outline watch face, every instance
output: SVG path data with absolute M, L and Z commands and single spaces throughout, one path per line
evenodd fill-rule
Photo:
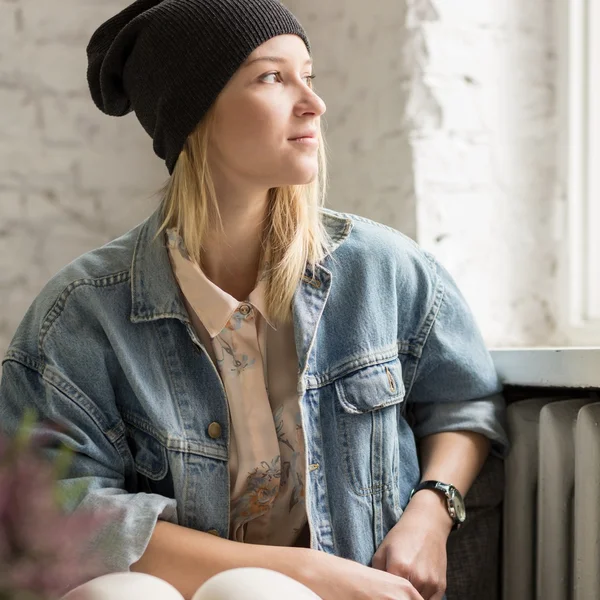
M 463 523 L 466 518 L 466 512 L 465 508 L 464 503 L 460 495 L 456 491 L 452 495 L 452 503 L 455 510 L 456 519 L 459 523 Z

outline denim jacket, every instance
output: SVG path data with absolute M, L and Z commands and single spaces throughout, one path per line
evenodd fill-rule
M 67 489 L 85 488 L 75 505 L 91 509 L 117 509 L 96 543 L 109 543 L 106 557 L 108 570 L 126 570 L 143 554 L 158 518 L 226 537 L 229 530 L 228 411 L 224 389 L 214 365 L 193 330 L 169 262 L 163 238 L 155 236 L 159 223 L 158 211 L 139 226 L 118 239 L 75 260 L 53 277 L 29 308 L 5 356 L 0 391 L 0 427 L 13 435 L 27 406 L 37 410 L 49 457 L 54 455 L 62 442 L 75 452 L 70 474 L 59 483 Z M 321 215 L 331 240 L 331 250 L 313 272 L 307 268 L 293 299 L 294 332 L 298 358 L 298 386 L 306 448 L 306 504 L 312 548 L 367 564 L 391 528 L 397 523 L 420 476 L 415 440 L 441 431 L 468 430 L 482 433 L 492 441 L 493 451 L 503 456 L 507 447 L 501 385 L 472 315 L 448 272 L 412 240 L 388 227 L 357 216 L 323 209 Z

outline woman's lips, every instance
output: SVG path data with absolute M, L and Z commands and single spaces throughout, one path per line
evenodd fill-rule
M 319 143 L 318 139 L 315 137 L 301 137 L 292 139 L 288 140 L 290 141 L 297 144 L 312 147 L 316 147 L 320 144 Z

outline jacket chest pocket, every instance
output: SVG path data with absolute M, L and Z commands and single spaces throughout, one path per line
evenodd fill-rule
M 354 492 L 360 495 L 366 495 L 379 493 L 386 489 L 392 489 L 398 486 L 398 462 L 399 450 L 398 425 L 399 413 L 405 400 L 405 391 L 400 360 L 395 359 L 357 370 L 335 381 L 336 409 L 338 424 L 338 442 L 341 447 L 343 467 Z

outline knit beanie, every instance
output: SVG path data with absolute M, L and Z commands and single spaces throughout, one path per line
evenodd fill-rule
M 87 47 L 88 64 L 87 77 L 92 98 L 100 110 L 109 115 L 122 117 L 133 110 L 144 129 L 152 137 L 154 152 L 165 161 L 170 174 L 188 136 L 196 127 L 230 79 L 254 49 L 275 36 L 293 33 L 301 38 L 310 53 L 310 44 L 300 22 L 277 0 L 137 0 L 100 26 L 92 36 Z

